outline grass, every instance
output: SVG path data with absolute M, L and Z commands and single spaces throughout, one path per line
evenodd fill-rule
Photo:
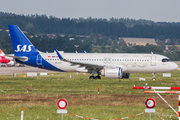
M 54 75 L 31 77 L 22 77 L 22 74 L 18 74 L 15 78 L 11 75 L 5 75 L 2 83 L 0 80 L 0 120 L 8 120 L 6 119 L 14 120 L 20 120 L 21 107 L 23 106 L 24 110 L 24 120 L 57 120 L 61 119 L 61 115 L 57 113 L 57 109 L 56 103 L 58 99 L 63 98 L 67 99 L 68 103 L 67 109 L 69 113 L 85 117 L 98 119 L 105 120 L 121 118 L 131 116 L 145 111 L 145 107 L 144 103 L 147 98 L 151 97 L 155 98 L 157 104 L 155 108 L 156 112 L 152 114 L 152 119 L 155 120 L 163 119 L 166 120 L 173 120 L 178 118 L 176 114 L 155 94 L 144 94 L 144 90 L 133 90 L 132 88 L 134 85 L 139 86 L 144 86 L 146 82 L 150 86 L 176 87 L 180 86 L 180 78 L 179 71 L 174 71 L 171 78 L 163 78 L 162 73 L 156 74 L 156 81 L 152 81 L 151 74 L 131 74 L 130 79 L 105 79 L 103 76 L 101 80 L 89 80 L 89 74 L 84 75 L 80 72 L 77 76 L 76 73 L 53 73 Z M 161 94 L 178 112 L 178 95 Z M 138 120 L 142 119 L 144 120 L 149 118 L 149 114 L 144 112 L 144 114 L 134 117 L 128 119 Z M 68 114 L 64 114 L 64 120 L 83 120 L 83 118 L 76 117 Z M 143 77 L 146 78 L 146 81 L 139 81 L 139 77 Z M 100 83 L 100 94 L 96 93 Z M 26 92 L 27 86 L 29 86 L 29 93 Z M 1 74 L 0 78 L 3 77 Z M 71 74 L 71 78 L 69 77 Z

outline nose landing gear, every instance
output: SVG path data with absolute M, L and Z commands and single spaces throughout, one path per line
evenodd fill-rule
M 156 80 L 155 75 L 155 73 L 152 73 L 152 80 Z

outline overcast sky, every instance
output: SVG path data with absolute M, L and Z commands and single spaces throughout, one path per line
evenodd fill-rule
M 36 14 L 36 13 L 40 15 L 42 14 L 46 14 L 48 16 L 52 15 L 53 16 L 60 18 L 79 18 L 81 17 L 86 18 L 90 17 L 95 18 L 106 18 L 108 19 L 113 17 L 116 18 L 123 18 L 138 19 L 142 19 L 151 20 L 157 22 L 180 22 L 180 0 L 0 0 L 0 11 L 5 12 L 9 12 L 19 14 L 23 14 L 27 15 Z

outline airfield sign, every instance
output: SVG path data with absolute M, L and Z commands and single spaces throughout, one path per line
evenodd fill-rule
M 57 107 L 61 110 L 57 110 L 57 113 L 61 113 L 62 115 L 62 120 L 63 120 L 63 114 L 68 112 L 67 111 L 67 110 L 64 109 L 66 108 L 68 104 L 67 100 L 62 98 L 61 100 L 60 98 L 57 102 Z
M 155 107 L 155 103 L 156 104 L 154 99 L 150 98 L 148 98 L 145 102 L 145 106 L 150 109 Z
M 57 103 L 57 107 L 60 109 L 65 109 L 66 108 L 68 104 L 66 99 L 59 99 Z

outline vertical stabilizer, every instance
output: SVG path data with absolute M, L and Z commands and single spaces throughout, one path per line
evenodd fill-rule
M 13 47 L 15 56 L 22 56 L 29 55 L 35 53 L 39 52 L 38 51 L 34 46 L 28 39 L 24 34 L 19 28 L 18 26 L 14 25 L 8 25 L 9 30 L 10 34 Z
M 4 56 L 5 55 L 3 51 L 0 49 L 0 56 Z

